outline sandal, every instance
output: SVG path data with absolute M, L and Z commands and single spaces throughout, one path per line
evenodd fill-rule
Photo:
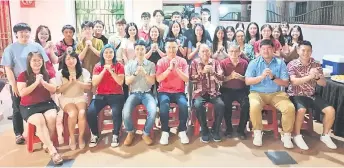
M 69 141 L 69 146 L 71 150 L 76 150 L 76 143 L 74 144 L 71 143 L 71 138 Z
M 51 156 L 51 158 L 54 164 L 57 165 L 62 165 L 63 161 L 63 160 L 60 154 L 56 153 L 53 153 Z
M 43 144 L 43 149 L 45 153 L 49 153 L 49 151 L 48 147 Z

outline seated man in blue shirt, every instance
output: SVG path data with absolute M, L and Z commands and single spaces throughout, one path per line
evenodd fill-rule
M 125 146 L 131 145 L 135 136 L 135 131 L 133 127 L 132 113 L 136 106 L 142 104 L 146 107 L 147 111 L 147 117 L 144 129 L 142 138 L 147 145 L 153 144 L 153 142 L 149 135 L 155 121 L 156 115 L 156 102 L 152 94 L 151 89 L 152 85 L 155 84 L 155 64 L 144 57 L 146 52 L 145 47 L 145 42 L 142 40 L 138 40 L 135 45 L 135 51 L 136 59 L 128 62 L 125 67 L 125 83 L 129 86 L 130 90 L 130 94 L 126 101 L 124 105 L 123 112 L 123 119 L 125 127 L 128 132 L 128 134 L 124 142 Z
M 288 96 L 283 90 L 282 86 L 286 88 L 289 84 L 289 78 L 286 66 L 283 60 L 278 58 L 274 57 L 273 53 L 273 49 L 274 45 L 271 40 L 263 40 L 260 45 L 260 55 L 254 60 L 249 63 L 245 76 L 245 81 L 246 85 L 250 85 L 249 104 L 250 102 L 250 118 L 253 126 L 254 134 L 253 144 L 256 146 L 262 146 L 262 131 L 263 127 L 262 120 L 262 112 L 264 105 L 268 104 L 273 106 L 279 110 L 282 114 L 282 126 L 284 134 L 283 134 L 281 139 L 284 144 L 284 148 L 293 148 L 293 144 L 291 141 L 291 132 L 293 131 L 293 127 L 295 119 L 295 108 Z

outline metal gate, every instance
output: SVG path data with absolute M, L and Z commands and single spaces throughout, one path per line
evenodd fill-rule
M 118 20 L 122 18 L 124 18 L 124 0 L 76 0 L 76 20 L 77 32 L 80 33 L 81 31 L 81 26 L 82 22 L 87 20 L 90 21 L 100 20 L 104 22 L 105 26 L 104 28 L 105 30 L 105 35 L 114 34 L 116 29 L 115 24 L 116 20 Z
M 10 19 L 10 15 L 9 0 L 0 0 L 0 60 L 1 60 L 3 53 L 4 49 L 10 44 L 12 43 L 12 37 Z M 4 67 L 0 66 L 0 79 L 6 78 L 5 77 Z

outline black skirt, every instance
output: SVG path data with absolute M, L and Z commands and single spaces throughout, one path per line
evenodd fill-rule
M 39 103 L 27 106 L 24 106 L 20 105 L 20 112 L 22 116 L 22 117 L 26 122 L 30 116 L 37 113 L 42 113 L 42 114 L 49 110 L 54 109 L 58 110 L 57 109 L 57 106 L 53 100 L 49 100 L 49 101 Z

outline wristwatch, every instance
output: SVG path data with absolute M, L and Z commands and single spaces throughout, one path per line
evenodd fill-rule
M 274 74 L 271 79 L 273 82 L 276 78 L 276 76 Z

